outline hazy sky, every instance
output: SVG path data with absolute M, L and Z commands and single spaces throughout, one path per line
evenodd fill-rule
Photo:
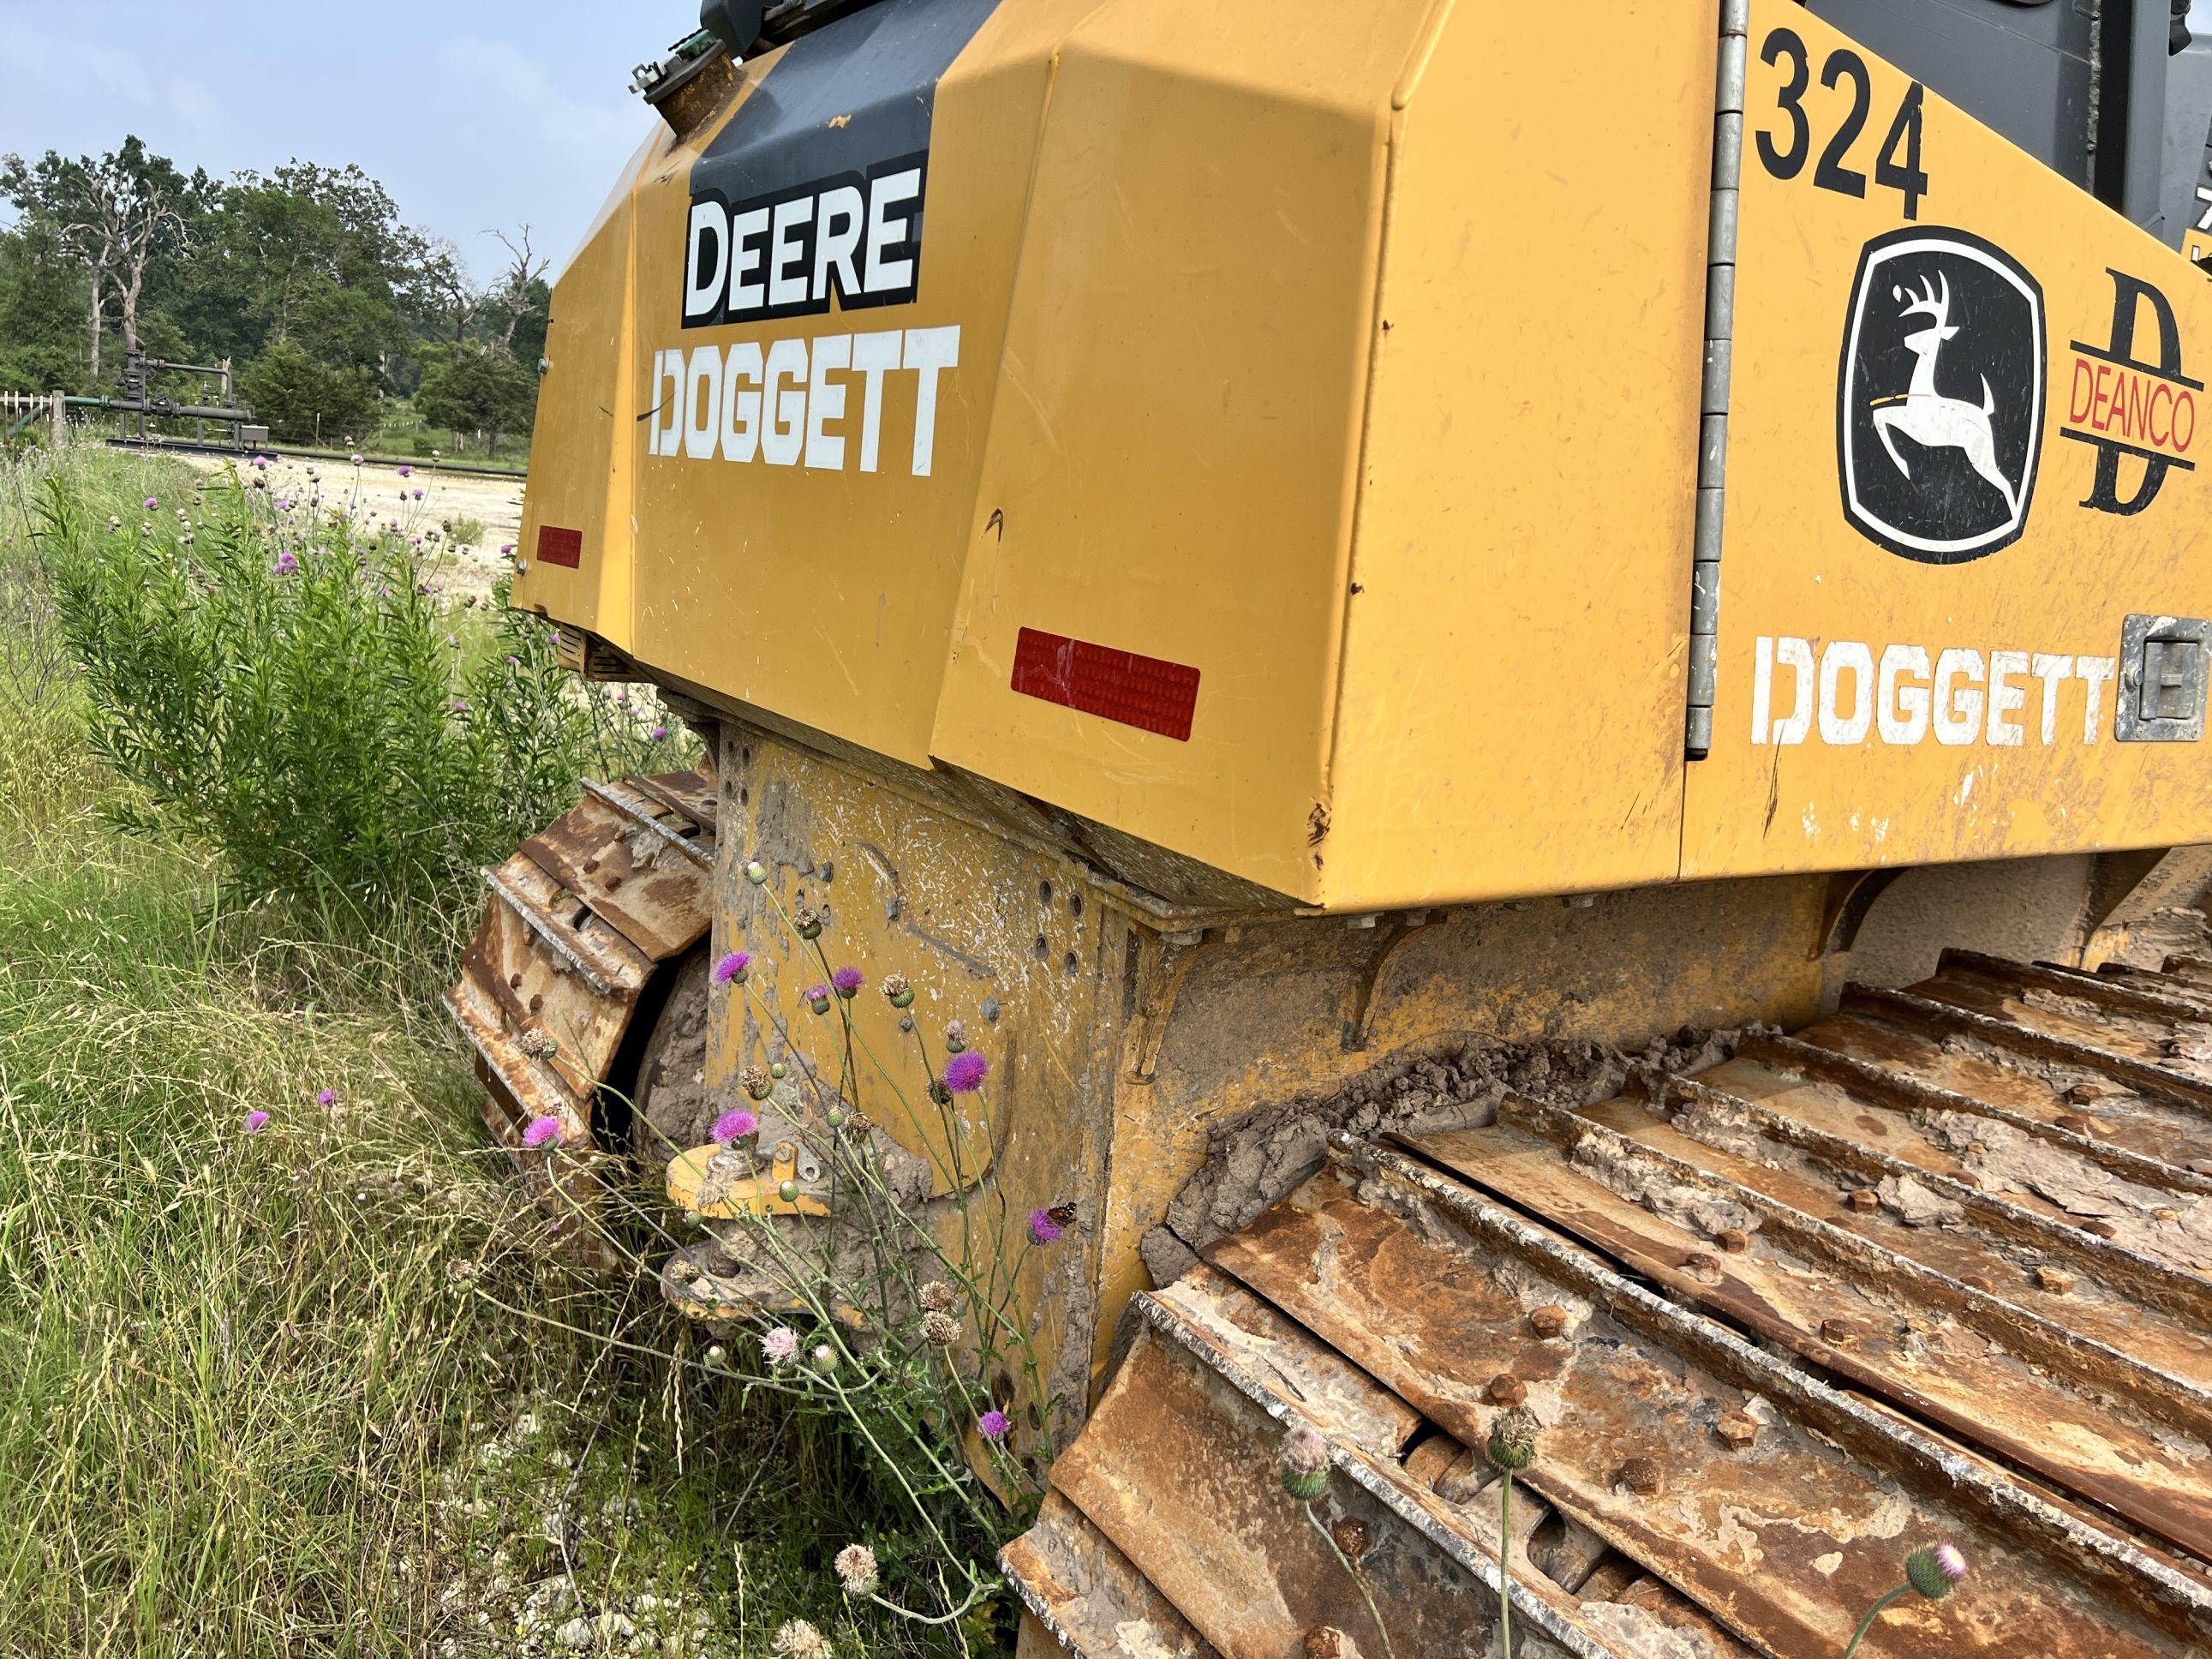
M 319 3 L 313 0 L 0 0 L 0 153 L 101 153 L 133 132 L 187 170 L 266 170 L 294 156 L 335 166 L 355 161 L 386 185 L 406 222 L 452 240 L 479 276 L 489 276 L 506 256 L 484 230 L 531 223 L 536 242 L 562 264 L 655 118 L 627 88 L 631 66 L 696 28 L 697 0 L 389 0 Z

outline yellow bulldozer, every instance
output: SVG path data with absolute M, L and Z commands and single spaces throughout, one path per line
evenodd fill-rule
M 1024 1604 L 1026 1654 L 1496 1654 L 1504 1577 L 1515 1653 L 1617 1659 L 1832 1655 L 1914 1542 L 1949 1539 L 1974 1563 L 1976 1594 L 1897 1608 L 1863 1654 L 2181 1657 L 2212 1652 L 2212 960 L 2204 936 L 2212 538 L 2197 449 L 2212 340 L 2204 272 L 2203 59 L 2161 0 L 1619 0 L 1604 7 L 1413 0 L 709 0 L 702 29 L 637 76 L 659 119 L 556 285 L 513 599 L 551 622 L 581 676 L 651 683 L 706 744 L 701 771 L 605 781 L 501 867 L 453 1007 L 480 1055 L 492 1127 L 513 1146 L 536 1117 L 614 1152 L 659 1138 L 672 1203 L 705 1222 L 662 1275 L 679 1303 L 743 1305 L 724 1236 L 757 1217 L 828 1225 L 842 1200 L 791 1096 L 762 1100 L 759 1165 L 718 1174 L 710 1124 L 790 1042 L 709 973 L 731 951 L 787 998 L 817 973 L 768 915 L 805 915 L 846 963 L 912 995 L 854 1000 L 853 1027 L 909 1091 L 940 1087 L 900 1030 L 959 1025 L 994 1073 L 935 1121 L 880 1123 L 923 1206 L 977 1188 L 1065 1225 L 1059 1249 L 1022 1256 L 1013 1295 L 1048 1373 L 1049 1492 L 1003 1562 Z M 1509 1408 L 1541 1425 L 1502 1570 L 1487 1437 Z M 1325 1445 L 1328 1528 L 1254 1471 L 1293 1426 Z

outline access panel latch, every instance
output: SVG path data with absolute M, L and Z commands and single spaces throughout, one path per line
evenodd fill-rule
M 2212 650 L 2212 622 L 2161 615 L 2130 615 L 2124 621 L 2115 735 L 2121 742 L 2195 742 L 2203 734 L 2208 676 L 2208 652 Z

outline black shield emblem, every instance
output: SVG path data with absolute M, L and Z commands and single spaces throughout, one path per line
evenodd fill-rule
M 2023 534 L 2031 506 L 2045 415 L 2046 353 L 2043 295 L 2037 280 L 2002 250 L 1964 231 L 1912 227 L 1874 239 L 1863 252 L 1847 315 L 1838 378 L 1838 466 L 1844 514 L 1859 532 L 1899 556 L 1936 565 L 1966 562 L 2005 547 Z

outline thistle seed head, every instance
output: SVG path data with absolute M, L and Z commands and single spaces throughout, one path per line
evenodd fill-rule
M 1534 1461 L 1540 1424 L 1532 1412 L 1518 1405 L 1497 1413 L 1486 1448 L 1489 1461 L 1502 1472 L 1513 1473 L 1527 1468 Z

